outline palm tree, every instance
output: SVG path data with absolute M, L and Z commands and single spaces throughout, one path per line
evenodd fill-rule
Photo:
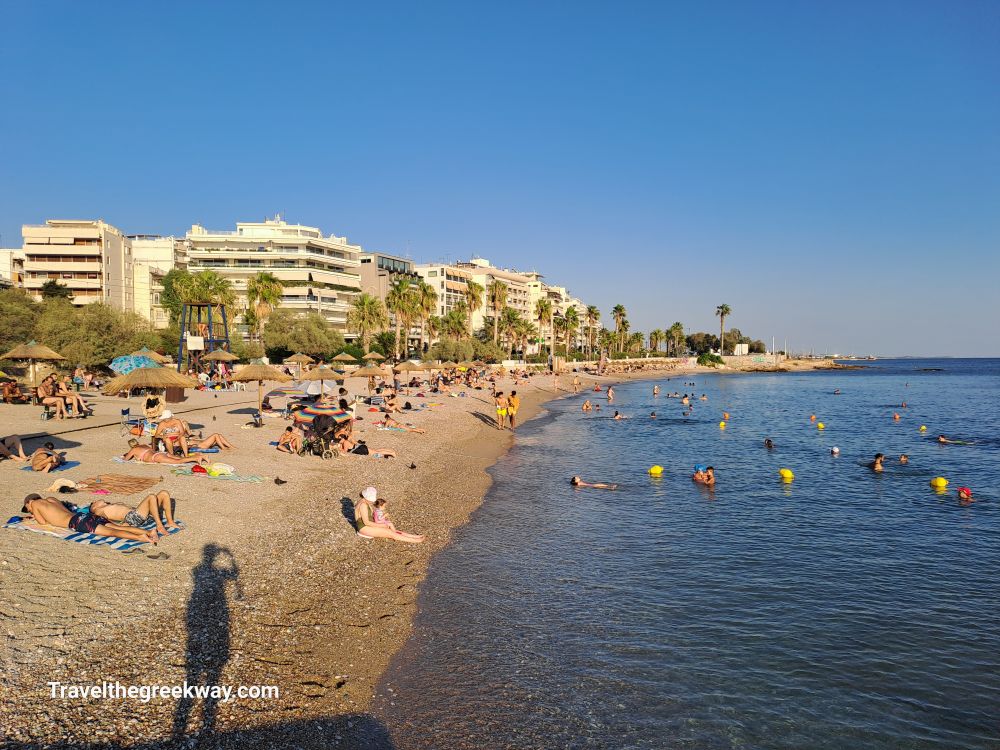
M 281 302 L 284 287 L 284 283 L 270 272 L 260 271 L 247 281 L 247 298 L 248 308 L 253 311 L 252 317 L 258 338 L 262 329 L 271 313 Z
M 618 304 L 613 307 L 612 313 L 615 325 L 615 330 L 618 340 L 618 348 L 620 352 L 623 347 L 623 335 L 626 328 L 623 324 L 627 323 L 626 319 L 627 311 L 623 305 Z
M 598 307 L 590 304 L 587 308 L 585 317 L 589 333 L 588 339 L 589 345 L 589 351 L 588 356 L 593 359 L 593 352 L 595 344 L 595 339 L 596 327 L 600 319 L 600 311 Z
M 472 326 L 472 320 L 475 313 L 483 304 L 484 287 L 471 279 L 466 282 L 466 289 L 464 295 L 464 300 L 468 316 L 468 332 L 471 337 L 473 333 Z
M 724 341 L 725 319 L 731 314 L 732 310 L 728 304 L 719 304 L 716 309 L 715 314 L 720 317 L 720 355 L 724 354 Z
M 467 321 L 465 313 L 457 306 L 440 319 L 440 334 L 459 339 L 466 335 L 467 329 Z
M 641 351 L 644 343 L 644 337 L 642 333 L 637 331 L 628 336 L 627 341 L 628 352 L 631 353 Z
M 613 345 L 615 345 L 617 341 L 617 336 L 606 328 L 602 327 L 598 333 L 597 339 L 600 349 L 610 351 Z
M 499 334 L 500 316 L 507 303 L 508 287 L 504 282 L 494 279 L 489 285 L 487 289 L 487 296 L 489 307 L 493 313 L 494 323 L 494 343 L 499 344 Z
M 177 291 L 181 301 L 190 304 L 208 304 L 215 308 L 233 307 L 236 302 L 236 295 L 231 281 L 214 271 L 206 270 L 178 279 Z M 207 335 L 214 339 L 214 331 L 209 330 Z
M 567 308 L 564 316 L 565 326 L 567 337 L 567 357 L 572 349 L 572 345 L 575 340 L 575 334 L 579 327 L 580 322 L 578 313 L 575 307 L 571 306 Z
M 522 320 L 518 311 L 510 307 L 506 307 L 502 310 L 500 325 L 508 344 L 508 359 L 511 358 L 517 326 Z
M 667 331 L 667 338 L 669 346 L 673 356 L 677 356 L 678 351 L 685 340 L 684 329 L 683 324 L 679 322 L 674 322 Z
M 544 338 L 545 324 L 548 322 L 551 326 L 551 320 L 553 312 L 552 303 L 548 298 L 541 298 L 536 301 L 535 308 L 535 315 L 537 319 L 540 333 Z
M 428 339 L 432 344 L 442 330 L 442 318 L 435 315 L 430 315 L 427 319 L 425 326 Z
M 389 318 L 384 304 L 377 298 L 367 293 L 362 293 L 355 300 L 347 316 L 347 323 L 350 329 L 357 332 L 361 340 L 362 348 L 367 354 L 369 350 L 369 342 L 372 334 L 384 331 L 389 326 Z
M 420 280 L 415 288 L 418 304 L 418 311 L 420 322 L 420 353 L 422 356 L 425 346 L 425 333 L 427 321 L 432 317 L 437 305 L 438 295 L 436 290 L 424 280 Z
M 526 351 L 529 340 L 535 338 L 538 334 L 537 328 L 529 321 L 521 318 L 517 324 L 516 333 L 522 356 L 522 360 L 526 355 Z
M 394 358 L 398 360 L 400 356 L 399 349 L 401 329 L 404 323 L 408 323 L 411 317 L 413 296 L 411 292 L 411 284 L 409 278 L 397 277 L 390 287 L 386 295 L 386 307 L 393 317 L 396 339 L 394 350 Z
M 660 329 L 653 329 L 649 334 L 649 348 L 654 354 L 658 354 L 660 344 L 664 339 L 664 332 Z

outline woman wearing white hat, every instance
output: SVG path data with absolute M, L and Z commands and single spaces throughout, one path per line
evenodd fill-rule
M 424 541 L 424 535 L 417 535 L 397 530 L 384 523 L 379 523 L 374 520 L 374 504 L 377 499 L 377 491 L 375 487 L 370 486 L 361 492 L 361 498 L 355 505 L 355 522 L 358 535 L 370 538 L 388 538 L 411 543 L 419 543 Z

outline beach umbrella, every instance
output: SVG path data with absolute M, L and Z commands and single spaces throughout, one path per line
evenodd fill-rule
M 369 352 L 364 355 L 362 359 L 369 362 L 376 361 L 384 361 L 386 357 L 376 352 Z
M 439 368 L 444 370 L 449 369 L 454 369 L 458 367 L 457 363 L 450 361 L 446 361 L 439 366 Z
M 170 362 L 170 358 L 146 347 L 142 347 L 144 348 L 132 353 L 132 356 L 141 357 L 147 357 L 155 362 L 159 364 L 164 364 Z
M 304 353 L 296 353 L 284 360 L 284 363 L 292 363 L 302 365 L 314 363 L 316 361 Z
M 225 350 L 219 349 L 208 354 L 201 358 L 201 361 L 207 361 L 230 362 L 237 361 L 239 357 Z
M 343 352 L 332 358 L 331 362 L 344 362 L 355 363 L 357 362 L 357 358 L 351 355 L 346 352 Z
M 310 405 L 295 412 L 293 416 L 294 421 L 301 424 L 310 423 L 318 416 L 329 416 L 339 423 L 350 421 L 352 418 L 350 412 L 343 410 L 335 406 Z
M 303 374 L 300 379 L 302 381 L 319 381 L 322 390 L 324 381 L 330 381 L 343 382 L 343 376 L 325 365 L 323 365 Z
M 254 363 L 240 369 L 231 379 L 240 382 L 251 382 L 256 381 L 258 384 L 258 411 L 261 411 L 262 401 L 262 384 L 264 381 L 287 382 L 291 380 L 291 377 L 271 366 L 260 363 Z
M 394 366 L 393 369 L 397 372 L 405 372 L 422 371 L 428 369 L 423 365 L 417 364 L 410 361 L 405 361 Z
M 390 373 L 380 367 L 370 366 L 364 366 L 348 374 L 348 377 L 388 377 Z
M 35 360 L 46 361 L 64 360 L 64 357 L 46 346 L 38 344 L 33 340 L 27 344 L 23 344 L 16 347 L 0 357 L 0 359 L 28 360 L 30 369 L 33 387 L 37 387 L 37 381 L 35 367 Z
M 465 360 L 459 363 L 458 362 L 458 367 L 469 369 L 469 368 L 473 368 L 477 365 L 474 362 Z
M 149 357 L 133 355 L 124 355 L 114 359 L 109 365 L 110 369 L 119 375 L 125 375 L 137 369 L 144 368 L 160 368 L 159 364 Z
M 173 368 L 156 367 L 139 367 L 109 381 L 101 391 L 106 395 L 113 395 L 138 388 L 154 388 L 158 389 L 175 388 L 196 388 L 199 384 L 197 380 L 177 372 Z

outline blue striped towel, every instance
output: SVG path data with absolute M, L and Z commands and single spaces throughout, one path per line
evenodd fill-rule
M 149 542 L 130 540 L 90 533 L 75 532 L 69 529 L 63 529 L 47 526 L 43 528 L 37 528 L 24 523 L 24 519 L 15 517 L 3 524 L 3 528 L 28 531 L 50 535 L 75 543 L 106 547 L 123 552 L 133 548 L 145 545 Z M 184 524 L 175 519 L 180 529 L 168 529 L 168 533 L 172 535 L 184 528 Z M 155 523 L 151 521 L 141 528 L 151 530 L 155 528 Z
M 71 469 L 79 466 L 81 462 L 77 461 L 66 461 L 58 467 L 51 469 L 49 473 L 65 470 Z M 21 468 L 22 471 L 33 471 L 33 467 L 29 465 Z

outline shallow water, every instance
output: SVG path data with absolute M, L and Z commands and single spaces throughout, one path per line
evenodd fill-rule
M 614 406 L 632 419 L 615 422 L 602 399 L 602 413 L 584 416 L 580 397 L 552 402 L 547 415 L 524 426 L 511 452 L 491 470 L 496 483 L 473 519 L 432 563 L 413 634 L 380 687 L 377 709 L 399 748 L 955 748 L 1000 748 L 1000 360 L 897 360 L 875 362 L 861 372 L 697 377 L 692 389 L 684 377 L 620 385 Z M 651 396 L 653 381 L 668 391 L 706 393 L 686 423 L 678 400 Z M 618 492 L 572 489 L 567 483 L 571 474 L 622 484 Z M 689 479 L 695 463 L 713 464 L 720 484 L 712 492 Z M 974 488 L 978 502 L 963 508 L 952 491 L 964 483 Z M 879 450 L 889 456 L 882 476 L 864 466 Z M 937 474 L 951 479 L 949 491 L 938 495 L 927 484 Z M 932 438 L 941 432 L 973 443 L 941 447 Z M 645 474 L 654 462 L 666 468 L 661 480 Z M 781 466 L 794 470 L 794 483 L 778 481 Z M 731 414 L 725 431 L 717 426 L 723 410 Z M 808 419 L 813 412 L 827 427 L 821 432 Z M 761 443 L 766 435 L 778 446 L 769 453 Z M 906 467 L 896 460 L 903 451 L 912 458 Z

